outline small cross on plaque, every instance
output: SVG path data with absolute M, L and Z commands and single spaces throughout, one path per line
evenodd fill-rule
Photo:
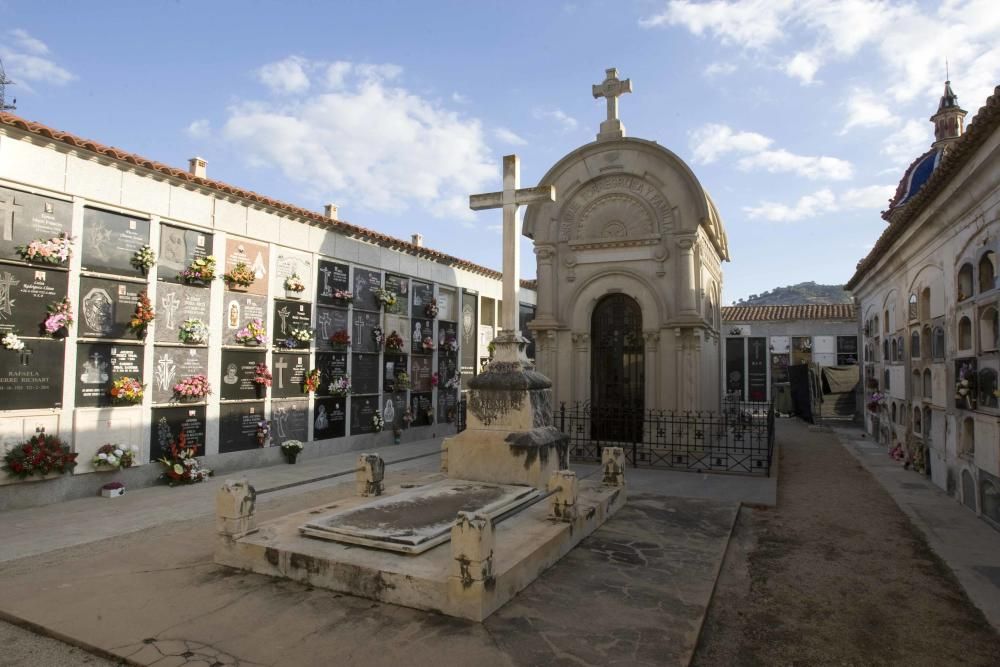
M 617 68 L 608 68 L 606 72 L 606 79 L 600 84 L 591 86 L 594 99 L 602 97 L 606 98 L 607 104 L 607 119 L 601 123 L 597 140 L 603 140 L 623 138 L 625 134 L 624 126 L 618 117 L 618 98 L 623 94 L 633 92 L 631 79 L 619 80 Z
M 13 240 L 13 233 L 15 218 L 21 205 L 16 204 L 13 195 L 8 195 L 0 194 L 0 234 L 2 234 L 2 240 L 9 241 Z

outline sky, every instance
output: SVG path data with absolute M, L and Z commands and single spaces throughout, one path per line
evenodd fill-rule
M 520 155 L 522 187 L 533 186 L 564 155 L 594 139 L 607 105 L 590 94 L 610 66 L 632 81 L 634 92 L 619 99 L 627 135 L 657 141 L 686 161 L 717 205 L 729 235 L 731 262 L 724 265 L 724 303 L 796 282 L 844 283 L 886 225 L 880 216 L 908 164 L 934 141 L 929 116 L 936 111 L 948 60 L 952 85 L 970 119 L 1000 82 L 1000 16 L 995 0 L 930 3 L 864 0 L 685 0 L 400 2 L 202 2 L 76 2 L 0 0 L 0 52 L 20 116 L 179 167 L 195 154 L 207 160 L 209 177 L 319 212 L 328 201 L 340 205 L 340 219 L 404 239 L 421 232 L 428 246 L 491 267 L 501 267 L 500 211 L 468 211 L 468 194 L 500 190 L 502 155 Z M 530 240 L 523 239 L 523 278 L 536 273 Z

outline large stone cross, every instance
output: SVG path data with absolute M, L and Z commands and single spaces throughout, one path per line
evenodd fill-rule
M 621 138 L 625 136 L 624 126 L 618 117 L 618 98 L 623 94 L 633 92 L 631 79 L 619 80 L 617 68 L 608 68 L 606 72 L 606 79 L 600 84 L 591 86 L 594 99 L 602 97 L 606 98 L 607 104 L 607 119 L 601 123 L 597 139 L 601 140 Z
M 503 308 L 501 326 L 505 332 L 519 336 L 519 321 L 520 248 L 521 226 L 517 216 L 517 206 L 534 203 L 555 201 L 555 191 L 553 186 L 543 186 L 520 189 L 519 158 L 515 155 L 508 155 L 503 157 L 503 191 L 470 196 L 470 209 L 475 210 L 502 208 L 503 212 L 502 238 L 503 242 L 502 288 Z

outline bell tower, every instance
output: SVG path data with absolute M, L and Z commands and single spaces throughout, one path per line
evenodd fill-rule
M 935 142 L 931 145 L 935 148 L 945 147 L 961 136 L 964 129 L 964 118 L 968 113 L 958 105 L 957 97 L 952 90 L 949 79 L 945 83 L 944 93 L 941 97 L 938 110 L 929 120 L 935 125 Z

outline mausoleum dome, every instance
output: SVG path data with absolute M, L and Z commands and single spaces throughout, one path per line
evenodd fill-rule
M 914 161 L 906 171 L 897 188 L 896 194 L 890 204 L 890 212 L 895 209 L 904 205 L 917 193 L 929 179 L 939 164 L 944 151 L 940 148 L 932 148 Z

